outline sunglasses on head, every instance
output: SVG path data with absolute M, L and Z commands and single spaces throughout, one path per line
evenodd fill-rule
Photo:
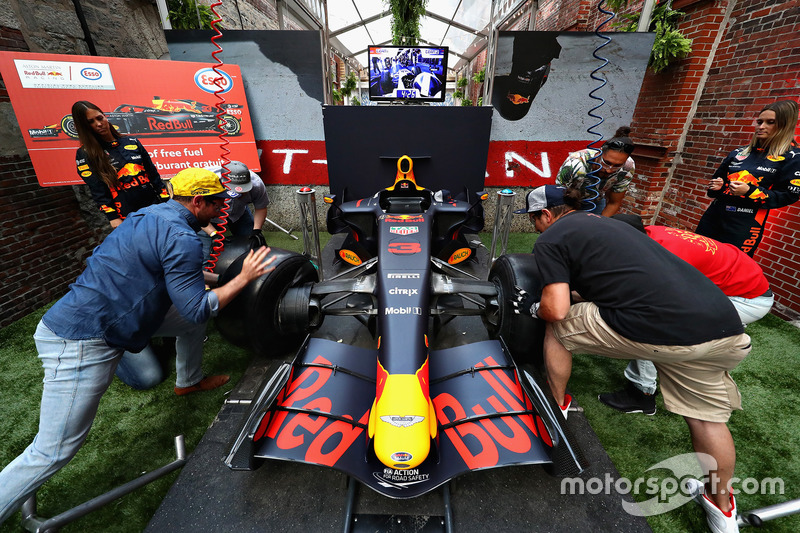
M 621 151 L 629 155 L 634 151 L 634 145 L 625 142 L 620 140 L 611 140 L 603 144 L 603 149 L 611 149 L 617 151 Z

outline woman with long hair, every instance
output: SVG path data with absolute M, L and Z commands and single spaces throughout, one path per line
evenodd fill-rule
M 711 180 L 708 195 L 714 199 L 700 220 L 695 233 L 720 241 L 733 244 L 752 257 L 761 241 L 769 210 L 789 205 L 800 200 L 800 150 L 793 136 L 798 122 L 798 103 L 792 100 L 784 100 L 765 105 L 755 122 L 755 131 L 749 145 L 735 149 L 725 158 Z
M 96 105 L 87 101 L 76 101 L 72 107 L 72 114 L 81 145 L 76 152 L 76 162 L 78 174 L 89 187 L 92 197 L 113 228 L 119 226 L 127 215 L 139 209 L 168 200 L 169 195 L 147 151 L 137 139 L 120 135 L 109 122 L 104 112 Z M 139 354 L 125 351 L 116 369 L 116 375 L 125 383 L 136 389 L 145 389 L 153 387 L 165 379 L 167 374 L 161 359 L 149 344 Z M 197 339 L 187 338 L 186 342 L 196 342 Z M 181 359 L 181 352 L 187 350 L 178 350 L 177 356 Z
M 167 200 L 169 195 L 147 151 L 136 138 L 121 136 L 109 122 L 104 112 L 96 105 L 87 101 L 76 101 L 72 107 L 72 114 L 81 145 L 76 152 L 76 162 L 78 174 L 89 187 L 94 200 L 113 228 L 119 225 L 128 214 L 144 207 Z

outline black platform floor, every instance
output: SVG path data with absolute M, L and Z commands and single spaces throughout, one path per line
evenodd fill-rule
M 271 365 L 269 360 L 256 358 L 193 453 L 148 526 L 146 532 L 323 532 L 344 530 L 347 499 L 347 477 L 335 470 L 298 463 L 269 461 L 255 472 L 231 471 L 222 463 L 249 407 L 236 401 L 251 399 Z M 562 494 L 562 479 L 549 476 L 540 466 L 517 466 L 467 473 L 450 483 L 450 497 L 454 531 L 459 532 L 638 532 L 651 531 L 645 519 L 628 514 L 622 507 L 622 496 L 615 494 Z M 353 531 L 444 531 L 440 517 L 444 515 L 444 499 L 442 489 L 410 500 L 393 500 L 360 485 L 353 511 L 357 519 Z M 572 411 L 567 423 L 591 464 L 581 478 L 617 479 L 619 475 L 581 412 Z M 448 324 L 438 336 L 438 341 L 452 345 L 474 342 L 486 338 L 486 333 L 477 317 L 461 317 Z M 357 345 L 369 334 L 354 318 L 330 317 L 316 335 Z

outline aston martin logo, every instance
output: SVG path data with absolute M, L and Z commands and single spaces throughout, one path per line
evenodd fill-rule
M 382 421 L 396 427 L 409 427 L 417 423 L 424 421 L 426 417 L 420 416 L 390 416 L 382 416 L 380 417 Z

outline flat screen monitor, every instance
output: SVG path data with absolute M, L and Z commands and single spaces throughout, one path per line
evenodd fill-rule
M 368 53 L 369 68 L 370 74 L 369 99 L 375 101 L 401 100 L 423 102 L 443 102 L 445 98 L 445 86 L 447 69 L 448 47 L 370 46 Z

